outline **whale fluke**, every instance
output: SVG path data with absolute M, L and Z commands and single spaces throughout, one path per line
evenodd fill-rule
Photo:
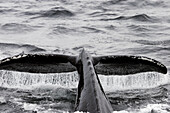
M 54 73 L 69 72 L 76 71 L 76 63 L 77 58 L 76 56 L 72 56 L 57 54 L 20 54 L 15 56 L 7 58 L 6 58 L 0 61 L 0 70 L 6 70 L 35 73 Z M 159 72 L 165 74 L 167 73 L 167 69 L 164 65 L 157 61 L 153 59 L 147 57 L 139 56 L 101 56 L 97 57 L 92 57 L 93 63 L 95 67 L 95 69 L 98 74 L 111 75 L 122 75 L 135 74 L 135 73 L 152 71 Z
M 56 73 L 69 72 L 76 71 L 76 67 L 74 67 L 76 61 L 76 57 L 74 56 L 61 55 L 55 54 L 24 54 L 20 54 L 15 56 L 7 58 L 6 58 L 0 61 L 0 70 L 5 70 L 18 71 L 22 72 L 39 73 Z
M 164 65 L 157 61 L 153 59 L 145 57 L 139 56 L 109 56 L 91 57 L 91 55 L 83 49 L 79 56 L 73 56 L 53 54 L 24 54 L 17 55 L 13 57 L 7 58 L 0 61 L 0 70 L 11 70 L 24 72 L 39 73 L 58 73 L 76 71 L 77 69 L 79 76 L 79 80 L 77 96 L 75 110 L 93 113 L 111 113 L 113 110 L 111 105 L 103 89 L 97 74 L 112 75 L 121 75 L 134 74 L 140 72 L 154 71 L 159 72 L 165 74 L 167 73 L 167 69 Z
M 98 74 L 111 75 L 124 75 L 133 74 L 141 72 L 145 72 L 152 71 L 159 72 L 165 74 L 167 73 L 167 69 L 164 65 L 157 61 L 153 59 L 147 57 L 139 56 L 102 56 L 100 57 L 93 57 L 93 62 L 95 66 L 95 69 Z

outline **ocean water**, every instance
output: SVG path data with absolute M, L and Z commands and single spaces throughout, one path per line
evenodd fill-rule
M 78 55 L 83 47 L 94 56 L 107 55 L 129 55 L 146 56 L 157 60 L 163 63 L 168 69 L 168 73 L 164 75 L 159 73 L 148 72 L 125 76 L 120 76 L 114 75 L 109 76 L 99 75 L 101 82 L 114 110 L 113 113 L 170 113 L 170 47 L 170 1 L 166 0 L 0 0 L 0 59 L 1 59 L 22 53 L 22 52 L 31 54 L 38 53 L 44 53 L 74 55 Z M 60 74 L 33 74 L 2 70 L 0 73 L 0 113 L 54 113 L 73 112 L 76 95 L 76 91 L 78 80 L 77 72 L 64 73 Z

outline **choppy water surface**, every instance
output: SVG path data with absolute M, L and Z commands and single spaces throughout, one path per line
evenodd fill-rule
M 170 63 L 170 1 L 166 0 L 85 0 L 0 0 L 0 59 L 18 54 L 24 51 L 26 53 L 51 53 L 70 54 L 77 55 L 83 47 L 89 51 L 92 55 L 138 55 L 150 57 L 159 61 L 166 65 L 170 69 Z M 35 112 L 42 113 L 48 113 L 73 111 L 76 95 L 76 90 L 78 78 L 76 72 L 59 74 L 48 74 L 50 75 L 22 73 L 7 71 L 0 71 L 0 112 L 15 113 L 31 113 Z M 158 73 L 142 73 L 134 75 L 124 76 L 113 76 L 105 77 L 104 75 L 100 75 L 100 79 L 105 90 L 115 110 L 114 113 L 166 113 L 170 112 L 170 98 L 169 71 L 167 75 L 162 75 Z

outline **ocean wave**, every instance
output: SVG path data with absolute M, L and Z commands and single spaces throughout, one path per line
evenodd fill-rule
M 83 45 L 72 48 L 74 51 L 79 51 L 79 52 L 84 48 L 85 48 L 89 49 L 94 48 L 94 47 L 88 44 L 84 44 L 86 45 Z
M 6 94 L 6 97 L 4 99 L 6 102 L 5 103 L 0 103 L 0 111 L 1 111 L 1 113 L 3 112 L 6 112 L 6 113 L 12 113 L 13 112 L 13 113 L 22 113 L 23 112 L 23 109 L 20 106 L 17 105 L 12 102 L 9 100 L 9 97 L 7 98 L 7 96 L 8 94 Z M 0 98 L 3 98 L 3 97 L 0 97 Z M 4 95 L 3 95 L 4 96 Z M 7 99 L 6 99 L 7 98 Z
M 7 52 L 12 51 L 17 51 L 18 49 L 25 52 L 29 53 L 44 52 L 47 50 L 40 48 L 33 45 L 26 44 L 18 45 L 20 44 L 6 43 L 0 43 L 0 48 L 2 52 L 4 49 L 4 53 L 5 55 L 7 50 Z
M 6 33 L 25 33 L 36 30 L 33 28 L 34 27 L 29 25 L 18 23 L 7 23 L 1 26 L 1 32 Z
M 55 26 L 57 27 L 53 27 L 52 30 L 51 34 L 57 34 L 55 35 L 66 34 L 73 34 L 71 35 L 76 34 L 82 33 L 80 34 L 84 33 L 86 34 L 87 33 L 106 33 L 104 31 L 94 27 L 84 27 L 86 26 L 80 27 L 76 27 L 70 28 L 63 26 Z
M 139 0 L 111 0 L 109 1 L 103 2 L 102 5 L 127 5 L 128 7 L 132 6 L 130 7 L 138 7 L 139 8 L 147 6 L 155 6 L 153 7 L 158 6 L 165 6 L 165 2 L 162 0 L 141 0 L 143 1 Z
M 41 17 L 70 17 L 76 15 L 74 13 L 70 11 L 65 9 L 66 8 L 60 7 L 55 7 L 53 8 L 49 9 L 51 10 L 43 11 L 41 13 Z
M 75 53 L 71 51 L 70 50 L 69 48 L 61 49 L 63 48 L 58 48 L 52 51 L 55 53 L 60 54 L 75 55 Z
M 3 14 L 9 13 L 12 12 L 17 12 L 19 10 L 12 9 L 8 8 L 10 9 L 6 8 L 0 8 L 0 13 Z
M 153 54 L 151 55 L 156 54 L 158 55 L 156 56 L 163 56 L 161 55 L 165 56 L 169 56 L 170 55 L 169 50 L 170 52 L 170 47 L 160 47 L 158 46 L 154 47 L 156 46 L 151 46 L 151 44 L 149 43 L 146 43 L 146 42 L 142 44 L 147 45 L 142 48 L 129 48 L 126 50 L 133 52 L 130 54 L 145 54 L 146 57 L 149 53 L 149 55 Z
M 154 36 L 155 35 L 159 36 L 160 35 L 168 35 L 168 31 L 167 33 L 166 31 L 170 30 L 170 28 L 166 26 L 160 25 L 155 25 L 157 24 L 153 25 L 155 24 L 150 25 L 146 24 L 137 24 L 133 23 L 135 24 L 129 25 L 126 27 L 130 29 L 128 30 L 131 30 L 137 32 L 141 32 L 150 34 Z M 164 31 L 164 33 L 161 32 Z
M 139 15 L 129 16 L 120 16 L 115 18 L 101 19 L 99 20 L 103 21 L 107 21 L 120 20 L 131 20 L 143 22 L 157 22 L 158 20 L 158 19 L 151 17 L 146 14 L 137 14 Z
M 23 44 L 25 45 L 20 45 L 20 48 L 25 49 L 30 51 L 28 52 L 45 52 L 47 50 L 34 46 L 35 45 Z
M 73 112 L 76 98 L 76 90 L 74 89 L 60 88 L 59 86 L 57 89 L 55 85 L 52 89 L 50 86 L 46 85 L 47 86 L 41 86 L 38 88 L 37 88 L 30 90 L 16 89 L 6 88 L 0 87 L 0 91 L 3 91 L 3 94 L 0 95 L 0 100 L 1 112 L 3 111 L 17 113 L 40 113 L 63 113 L 60 111 L 65 111 L 64 113 L 66 112 L 66 111 Z M 6 95 L 4 98 L 4 94 Z
M 108 93 L 107 95 L 112 104 L 113 108 L 117 111 L 123 110 L 127 110 L 128 108 L 135 109 L 136 109 L 137 106 L 139 107 L 137 108 L 138 110 L 140 105 L 141 106 L 143 103 L 147 103 L 145 105 L 159 101 L 160 102 L 164 102 L 164 98 L 165 99 L 167 98 L 167 94 L 168 90 L 167 89 L 162 87 L 163 86 L 159 86 L 159 87 L 148 89 L 140 89 L 132 90 L 120 91 Z M 129 112 L 132 113 L 137 113 L 135 112 Z M 128 111 L 127 113 L 129 113 Z
M 67 34 L 71 33 L 76 32 L 76 30 L 71 28 L 69 28 L 62 26 L 57 26 L 53 28 L 51 29 L 53 29 L 52 34 Z
M 140 7 L 144 7 L 149 6 L 156 7 L 165 6 L 165 2 L 162 0 L 141 0 L 143 1 L 139 0 L 132 0 L 134 1 L 129 0 L 128 3 L 129 6 L 138 7 L 139 8 Z
M 63 88 L 59 87 L 57 88 L 51 87 L 47 85 L 47 86 L 36 88 L 31 91 L 37 95 L 32 95 L 25 97 L 21 98 L 28 103 L 36 103 L 38 104 L 40 102 L 47 101 L 45 102 L 50 101 L 55 101 L 56 103 L 64 101 L 62 102 L 69 102 L 73 104 L 73 107 L 76 99 L 76 91 L 75 91 L 71 89 Z M 44 96 L 39 96 L 39 94 L 42 94 L 43 92 Z M 50 91 L 52 92 L 49 94 L 45 92 L 47 92 Z M 18 93 L 20 93 L 19 91 Z
M 30 19 L 36 19 L 40 17 L 56 18 L 65 17 L 71 17 L 75 15 L 74 13 L 62 7 L 53 7 L 55 8 L 51 8 L 47 10 L 35 11 L 26 11 L 21 13 L 27 16 L 35 16 Z
M 30 11 L 21 12 L 24 13 L 22 14 L 29 16 L 33 16 L 38 15 L 38 17 L 41 13 L 40 12 Z
M 144 27 L 146 26 L 136 25 L 131 25 L 127 26 L 128 28 L 136 32 L 144 32 L 149 31 L 151 30 L 146 27 L 148 26 Z
M 106 1 L 101 4 L 104 5 L 110 5 L 119 4 L 125 1 L 128 1 L 126 0 L 108 0 L 110 1 Z
M 117 16 L 117 14 L 112 12 L 108 12 L 102 11 L 103 12 L 96 11 L 95 12 L 88 14 L 93 17 L 99 17 L 106 16 L 110 17 L 113 16 Z
M 97 29 L 99 28 L 91 27 L 81 27 L 80 30 L 85 33 L 104 33 L 104 31 Z
M 160 41 L 156 41 L 142 40 L 136 40 L 138 41 L 133 41 L 140 44 L 149 45 L 162 45 L 166 46 L 170 45 L 170 40 Z
M 155 19 L 145 14 L 138 14 L 140 15 L 136 15 L 129 17 L 126 18 L 128 19 L 132 19 L 138 21 L 149 22 L 153 22 L 154 20 Z

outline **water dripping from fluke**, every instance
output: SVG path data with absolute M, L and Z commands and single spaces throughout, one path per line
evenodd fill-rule
M 14 88 L 19 88 L 24 89 L 33 88 L 41 86 L 54 86 L 66 88 L 76 88 L 78 84 L 78 76 L 77 72 L 62 73 L 44 74 L 40 74 L 21 72 L 11 71 L 1 70 L 0 73 L 0 85 L 1 87 Z M 99 78 L 105 91 L 109 91 L 107 92 L 120 90 L 139 89 L 145 89 L 157 87 L 161 85 L 167 84 L 170 78 L 169 77 L 169 73 L 165 74 L 163 74 L 155 72 L 143 72 L 145 73 L 140 73 L 128 75 L 122 76 L 124 75 L 110 75 L 104 76 L 106 75 L 99 75 Z
M 69 88 L 73 88 L 77 87 L 78 80 L 78 76 L 76 72 L 63 73 L 45 74 L 36 74 L 23 72 L 19 72 L 11 71 L 1 70 L 0 73 L 0 86 L 2 87 L 13 88 L 30 89 L 36 87 L 38 87 L 44 85 L 48 85 L 60 87 Z
M 110 76 L 106 76 L 100 75 L 99 77 L 105 90 L 105 91 L 112 92 L 110 91 L 124 90 L 141 89 L 148 89 L 160 86 L 161 85 L 168 84 L 169 82 L 170 76 L 169 78 L 169 73 L 165 74 L 163 74 L 155 72 L 143 72 L 145 73 L 140 73 L 122 76 L 118 75 Z

